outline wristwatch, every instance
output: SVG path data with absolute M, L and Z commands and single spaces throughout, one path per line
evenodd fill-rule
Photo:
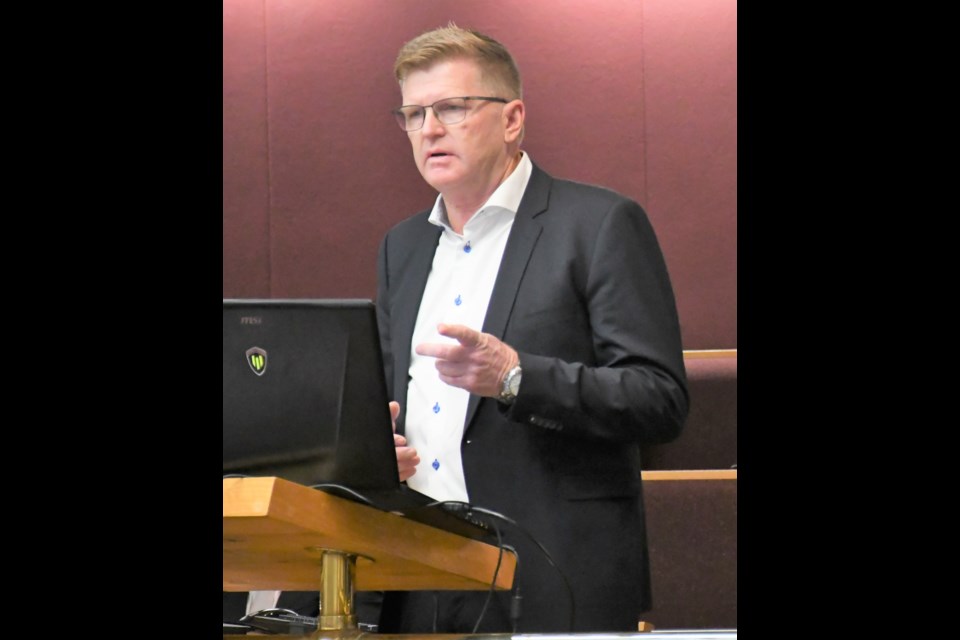
M 507 373 L 503 379 L 500 393 L 498 397 L 498 401 L 509 405 L 515 401 L 518 393 L 521 380 L 522 371 L 519 363 Z

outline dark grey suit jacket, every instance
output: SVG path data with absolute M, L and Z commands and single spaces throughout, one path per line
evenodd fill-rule
M 639 618 L 651 605 L 640 473 L 639 445 L 668 442 L 679 435 L 689 407 L 679 324 L 674 297 L 662 253 L 645 212 L 637 203 L 605 188 L 554 179 L 535 166 L 508 240 L 482 329 L 517 349 L 524 372 L 517 401 L 509 408 L 493 399 L 470 396 L 461 450 L 470 502 L 513 519 L 545 548 L 555 564 L 522 532 L 504 531 L 519 553 L 518 579 L 524 598 L 520 632 L 567 631 L 569 599 L 561 571 L 573 586 L 577 631 L 636 631 Z M 391 396 L 402 404 L 397 431 L 403 433 L 412 334 L 440 232 L 424 211 L 395 226 L 383 239 L 378 260 L 378 318 Z

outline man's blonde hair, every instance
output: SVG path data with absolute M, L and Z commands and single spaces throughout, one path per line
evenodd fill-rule
M 492 90 L 503 91 L 506 95 L 496 96 L 508 99 L 522 99 L 522 88 L 519 70 L 509 51 L 502 44 L 490 37 L 475 30 L 458 27 L 451 22 L 448 26 L 435 29 L 424 33 L 407 42 L 399 51 L 394 68 L 396 78 L 401 85 L 411 72 L 428 69 L 436 63 L 453 59 L 467 59 L 476 62 L 480 68 L 484 84 Z

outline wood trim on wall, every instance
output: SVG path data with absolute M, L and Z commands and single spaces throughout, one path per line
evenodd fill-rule
M 712 349 L 710 350 L 684 350 L 683 353 L 684 358 L 689 359 L 714 358 L 725 357 L 737 357 L 737 349 Z
M 737 480 L 737 469 L 724 469 L 722 470 L 674 470 L 652 471 L 641 471 L 641 476 L 643 481 L 682 480 Z

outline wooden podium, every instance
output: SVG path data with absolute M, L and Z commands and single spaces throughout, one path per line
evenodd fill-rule
M 489 590 L 501 553 L 499 548 L 276 477 L 223 478 L 223 591 L 276 590 L 319 591 L 321 607 L 317 636 L 334 631 L 347 636 L 358 630 L 353 599 L 355 590 Z M 512 553 L 504 552 L 494 588 L 504 590 L 512 587 L 517 562 Z

